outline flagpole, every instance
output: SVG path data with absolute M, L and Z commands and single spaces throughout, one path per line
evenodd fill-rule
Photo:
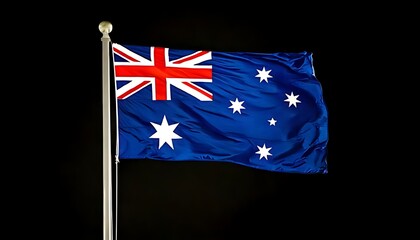
M 112 176 L 111 153 L 111 128 L 110 121 L 111 123 L 110 112 L 110 80 L 109 57 L 109 48 L 110 38 L 108 34 L 112 31 L 112 23 L 104 21 L 99 24 L 99 29 L 103 35 L 101 39 L 102 43 L 102 56 L 103 69 L 102 73 L 103 79 L 102 85 L 103 117 L 103 240 L 113 240 L 113 230 L 112 207 Z

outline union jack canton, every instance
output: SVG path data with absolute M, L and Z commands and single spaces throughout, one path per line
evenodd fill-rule
M 211 101 L 213 97 L 212 93 L 193 83 L 196 82 L 212 82 L 212 74 L 211 65 L 196 65 L 211 59 L 211 51 L 197 51 L 189 55 L 181 57 L 176 59 L 170 60 L 169 55 L 169 49 L 160 47 L 150 47 L 150 55 L 148 59 L 118 44 L 113 44 L 114 53 L 128 62 L 115 62 L 115 81 L 131 81 L 117 90 L 116 94 L 118 99 L 124 99 L 141 90 L 150 85 L 152 88 L 152 100 L 171 100 L 171 86 L 175 87 L 193 96 L 202 101 Z

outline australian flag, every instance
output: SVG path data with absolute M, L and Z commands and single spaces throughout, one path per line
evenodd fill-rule
M 150 46 L 123 45 L 112 43 L 113 64 L 116 84 L 118 134 L 117 158 L 122 159 L 143 159 L 177 161 L 209 161 L 228 162 L 263 170 L 288 173 L 327 173 L 328 113 L 323 98 L 322 88 L 314 73 L 312 53 L 306 52 L 289 53 L 225 52 L 189 50 Z

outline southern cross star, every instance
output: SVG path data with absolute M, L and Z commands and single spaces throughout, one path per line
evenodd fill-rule
M 268 155 L 272 155 L 272 154 L 268 152 L 271 150 L 271 146 L 270 148 L 266 148 L 266 146 L 264 143 L 263 147 L 257 146 L 259 150 L 259 151 L 256 152 L 256 154 L 260 154 L 260 158 L 259 159 L 263 158 L 264 157 L 267 161 L 268 159 Z
M 283 101 L 288 102 L 289 102 L 289 108 L 292 104 L 295 107 L 297 107 L 297 103 L 301 103 L 301 101 L 297 99 L 300 96 L 298 95 L 294 95 L 294 94 L 292 91 L 290 95 L 286 94 L 285 94 L 287 97 L 288 98 Z
M 270 70 L 266 71 L 264 66 L 262 70 L 258 70 L 257 68 L 257 70 L 259 74 L 258 74 L 254 77 L 258 77 L 260 78 L 260 82 L 264 81 L 263 80 L 267 82 L 268 84 L 268 78 L 272 78 L 272 76 L 268 74 L 272 71 Z

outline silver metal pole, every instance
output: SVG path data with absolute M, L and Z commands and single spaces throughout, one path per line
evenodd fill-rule
M 112 176 L 111 153 L 111 133 L 110 102 L 110 80 L 109 57 L 109 48 L 110 38 L 108 34 L 112 31 L 112 23 L 104 21 L 99 24 L 99 29 L 103 35 L 101 39 L 102 43 L 103 80 L 103 90 L 102 94 L 103 106 L 103 240 L 113 240 L 113 229 L 112 206 Z

